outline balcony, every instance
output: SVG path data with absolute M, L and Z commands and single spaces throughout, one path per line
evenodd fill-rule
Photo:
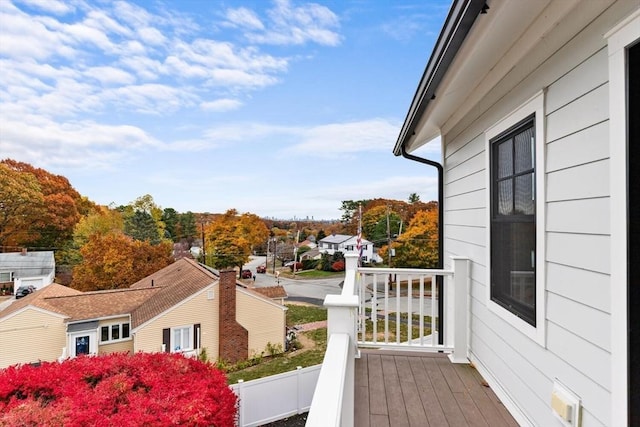
M 328 308 L 328 345 L 306 425 L 311 427 L 389 425 L 496 425 L 514 426 L 518 425 L 468 360 L 469 269 L 467 258 L 453 258 L 451 270 L 364 268 L 357 266 L 357 256 L 347 256 L 345 280 L 341 295 L 327 295 L 324 305 Z M 439 310 L 438 279 L 443 281 L 443 303 L 439 305 L 443 313 L 442 331 L 438 330 Z

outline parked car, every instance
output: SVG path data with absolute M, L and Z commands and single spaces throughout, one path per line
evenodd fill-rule
M 264 265 L 260 265 L 256 268 L 256 272 L 259 273 L 263 274 L 266 273 L 266 266 Z
M 34 286 L 30 285 L 23 285 L 25 286 L 21 286 L 16 290 L 15 297 L 17 299 L 21 298 L 30 294 L 31 293 L 33 293 L 36 289 Z
M 241 278 L 244 279 L 249 279 L 253 277 L 251 270 L 247 269 L 245 269 L 241 271 Z

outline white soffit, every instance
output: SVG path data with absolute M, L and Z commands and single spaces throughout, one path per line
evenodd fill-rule
M 488 1 L 489 9 L 487 13 L 479 16 L 436 92 L 436 98 L 430 102 L 428 107 L 418 123 L 415 136 L 407 147 L 407 151 L 412 151 L 430 141 L 442 133 L 446 134 L 452 128 L 495 86 L 533 49 L 546 34 L 554 29 L 562 19 L 578 4 L 580 0 L 544 1 L 515 1 L 496 0 Z

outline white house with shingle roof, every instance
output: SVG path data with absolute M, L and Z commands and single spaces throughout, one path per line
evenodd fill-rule
M 318 241 L 318 249 L 320 253 L 327 253 L 332 255 L 336 252 L 341 252 L 344 254 L 358 254 L 357 245 L 357 236 L 338 234 L 332 234 Z M 362 262 L 368 262 L 372 260 L 374 255 L 373 247 L 373 243 L 365 239 L 361 239 L 362 249 Z

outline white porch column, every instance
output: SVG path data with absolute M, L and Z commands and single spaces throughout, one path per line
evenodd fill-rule
M 469 363 L 468 358 L 469 314 L 469 259 L 464 257 L 452 257 L 454 274 L 453 279 L 453 315 L 447 322 L 448 326 L 453 329 L 453 353 L 448 356 L 452 363 Z

